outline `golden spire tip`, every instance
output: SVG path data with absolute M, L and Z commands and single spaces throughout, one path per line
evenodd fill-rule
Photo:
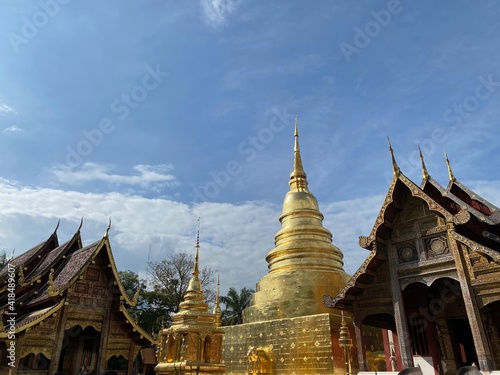
M 290 176 L 290 185 L 291 189 L 302 190 L 307 190 L 307 185 L 308 185 L 305 171 L 304 171 L 300 152 L 298 126 L 298 116 L 295 120 L 294 135 L 294 159 L 293 170 Z
M 199 258 L 200 238 L 200 219 L 198 216 L 197 231 L 197 235 L 196 244 L 195 248 L 196 248 L 195 258 L 195 262 L 193 272 L 192 274 L 196 276 L 199 274 L 199 270 L 198 263 Z

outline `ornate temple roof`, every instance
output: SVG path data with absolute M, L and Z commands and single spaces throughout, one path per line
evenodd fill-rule
M 17 314 L 16 321 L 16 332 L 20 332 L 38 323 L 54 313 L 63 305 L 67 304 L 71 289 L 77 280 L 82 277 L 88 266 L 97 260 L 106 265 L 105 270 L 110 283 L 114 285 L 113 292 L 120 307 L 115 313 L 122 316 L 121 320 L 126 321 L 130 324 L 131 329 L 139 335 L 139 340 L 145 340 L 151 343 L 155 342 L 147 333 L 142 330 L 126 311 L 126 307 L 133 306 L 138 302 L 130 298 L 125 291 L 119 277 L 115 262 L 112 253 L 108 235 L 109 228 L 101 239 L 83 248 L 80 233 L 81 224 L 73 237 L 62 245 L 58 247 L 58 240 L 56 231 L 45 241 L 10 261 L 10 263 L 16 265 L 16 283 L 15 287 L 16 301 L 15 310 Z M 0 311 L 3 315 L 9 309 L 7 283 L 8 279 L 7 264 L 1 271 L 0 285 L 4 286 L 0 292 Z M 0 338 L 6 335 L 5 331 L 0 330 Z
M 325 294 L 323 300 L 324 306 L 346 308 L 351 305 L 355 295 L 359 294 L 372 279 L 377 269 L 386 259 L 386 253 L 376 247 L 377 239 L 384 240 L 392 230 L 394 220 L 401 207 L 402 200 L 405 194 L 421 199 L 427 205 L 428 209 L 444 219 L 445 223 L 453 223 L 455 228 L 454 235 L 455 239 L 475 250 L 486 255 L 495 262 L 500 263 L 500 213 L 498 208 L 475 193 L 457 180 L 453 173 L 447 155 L 446 160 L 449 173 L 449 183 L 447 188 L 442 187 L 431 177 L 426 167 L 422 153 L 420 152 L 423 179 L 420 187 L 414 183 L 402 173 L 397 164 L 392 147 L 389 141 L 389 150 L 391 154 L 393 173 L 394 175 L 385 199 L 369 236 L 360 236 L 359 241 L 360 246 L 372 252 L 347 283 L 345 287 L 334 297 Z

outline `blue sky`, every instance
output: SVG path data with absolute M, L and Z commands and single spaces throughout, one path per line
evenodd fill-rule
M 221 271 L 222 293 L 230 287 L 252 287 L 266 272 L 265 254 L 272 249 L 280 210 L 292 164 L 294 116 L 298 114 L 302 154 L 311 189 L 319 200 L 326 227 L 334 233 L 334 243 L 344 251 L 346 271 L 353 273 L 368 254 L 357 246 L 357 236 L 368 234 L 390 183 L 391 169 L 386 137 L 390 136 L 402 172 L 419 184 L 421 177 L 416 144 L 422 147 L 430 174 L 443 185 L 448 184 L 443 152 L 448 152 L 456 177 L 499 206 L 500 76 L 500 8 L 495 1 L 315 1 L 262 2 L 242 0 L 80 2 L 64 0 L 8 1 L 4 3 L 0 22 L 0 251 L 21 253 L 47 237 L 61 218 L 60 237 L 64 242 L 76 231 L 80 218 L 84 216 L 83 238 L 89 243 L 101 238 L 110 215 L 113 219 L 111 241 L 118 267 L 143 273 L 151 244 L 151 260 L 161 260 L 171 251 L 193 251 L 197 217 L 201 216 L 201 263 Z

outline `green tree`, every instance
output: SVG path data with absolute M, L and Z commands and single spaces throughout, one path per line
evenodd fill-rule
M 250 305 L 251 297 L 255 291 L 252 289 L 242 288 L 239 295 L 235 288 L 230 288 L 227 296 L 221 296 L 220 301 L 225 305 L 225 309 L 222 312 L 222 321 L 223 325 L 234 325 L 243 323 L 243 310 Z
M 132 300 L 137 292 L 137 290 L 140 290 L 137 305 L 128 309 L 128 311 L 134 318 L 138 323 L 141 310 L 141 307 L 144 303 L 144 293 L 146 289 L 146 280 L 140 279 L 138 275 L 132 271 L 128 270 L 126 271 L 120 271 L 118 272 L 120 280 L 128 297 Z
M 171 323 L 171 316 L 178 311 L 179 305 L 182 301 L 191 278 L 194 265 L 194 257 L 184 252 L 169 255 L 165 260 L 157 262 L 149 262 L 147 270 L 151 278 L 147 289 L 145 280 L 140 280 L 138 275 L 131 271 L 120 272 L 120 278 L 125 290 L 131 299 L 140 285 L 141 287 L 137 305 L 128 310 L 141 327 L 147 332 L 158 332 L 162 326 L 168 327 Z M 212 304 L 215 300 L 215 271 L 204 267 L 200 272 L 200 278 L 206 301 Z
M 6 255 L 5 251 L 1 251 L 3 252 L 0 255 L 0 269 L 4 266 L 5 266 L 7 260 L 6 259 Z
M 148 272 L 151 277 L 151 282 L 156 291 L 164 293 L 169 299 L 163 301 L 170 312 L 174 313 L 178 311 L 178 307 L 184 296 L 191 278 L 195 260 L 193 256 L 185 252 L 171 254 L 164 260 L 157 262 L 149 262 L 148 267 Z M 209 268 L 205 267 L 200 270 L 199 277 L 206 302 L 212 304 L 215 300 L 215 271 Z

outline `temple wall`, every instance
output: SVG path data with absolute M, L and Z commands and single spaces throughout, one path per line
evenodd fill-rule
M 226 333 L 223 342 L 223 362 L 226 366 L 226 375 L 247 374 L 252 371 L 253 362 L 247 356 L 250 346 L 256 347 L 260 358 L 261 374 L 301 374 L 305 375 L 328 374 L 345 374 L 345 366 L 342 352 L 338 343 L 340 322 L 341 318 L 337 315 L 327 313 L 315 315 L 253 323 L 224 327 Z M 351 355 L 354 370 L 356 354 L 354 351 Z M 348 322 L 351 329 L 353 324 Z

